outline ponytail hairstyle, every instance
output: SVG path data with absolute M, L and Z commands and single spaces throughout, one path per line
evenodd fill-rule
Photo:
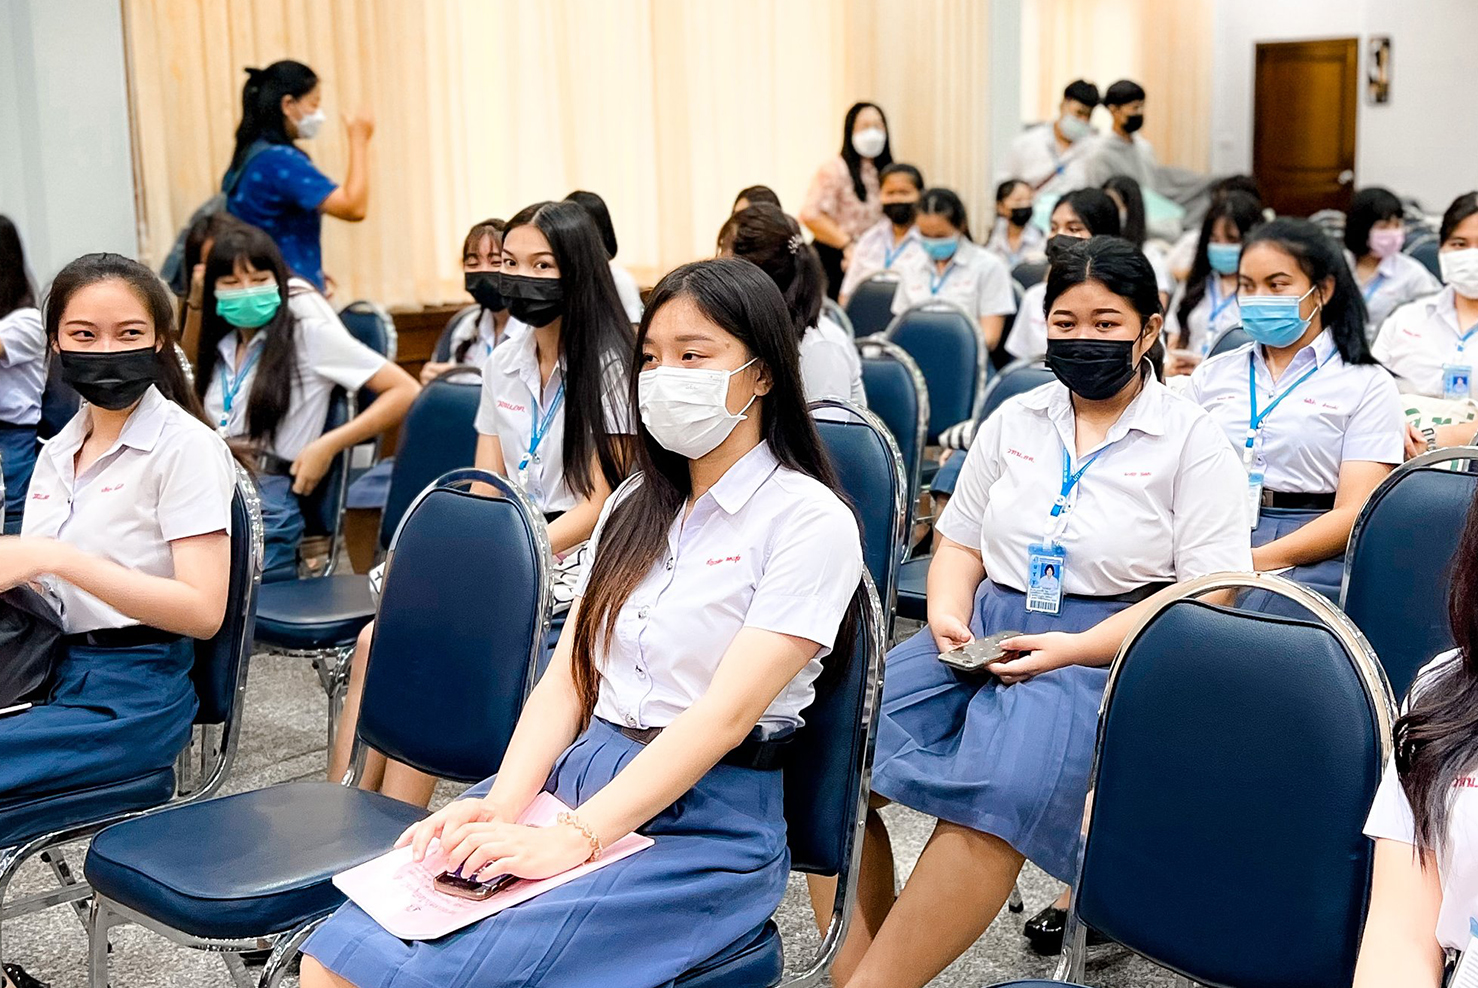
M 879 174 L 893 161 L 891 153 L 891 131 L 882 108 L 871 102 L 857 102 L 850 107 L 845 117 L 841 156 L 848 170 L 856 197 L 860 202 L 867 202 L 867 191 L 862 176 L 861 168 L 862 158 L 852 145 L 852 138 L 855 121 L 862 111 L 870 107 L 876 110 L 882 119 L 886 138 L 882 151 L 872 161 Z
M 228 173 L 233 172 L 241 167 L 252 144 L 259 140 L 274 144 L 291 144 L 281 107 L 283 97 L 303 98 L 319 85 L 319 78 L 309 66 L 293 60 L 280 60 L 263 69 L 246 68 L 248 78 L 242 89 L 242 117 L 235 136 L 235 146 Z
M 1257 244 L 1268 243 L 1292 257 L 1319 294 L 1324 294 L 1320 284 L 1332 277 L 1334 290 L 1321 303 L 1321 324 L 1331 335 L 1338 350 L 1345 362 L 1352 365 L 1377 363 L 1371 352 L 1365 329 L 1368 316 L 1362 293 L 1338 245 L 1323 228 L 1305 219 L 1279 218 L 1259 227 L 1244 239 L 1243 252 Z
M 543 233 L 555 258 L 565 302 L 560 332 L 560 348 L 565 361 L 565 423 L 562 452 L 565 476 L 571 490 L 579 497 L 589 496 L 595 489 L 590 460 L 597 457 L 604 480 L 614 488 L 626 475 L 626 462 L 606 424 L 605 401 L 611 366 L 615 362 L 623 373 L 634 362 L 633 331 L 615 286 L 601 236 L 586 210 L 574 201 L 542 202 L 526 207 L 507 222 L 503 242 L 518 226 L 531 225 Z
M 154 272 L 139 262 L 115 253 L 92 253 L 80 257 L 66 265 L 53 281 L 45 301 L 43 319 L 48 342 L 53 349 L 59 349 L 60 325 L 68 303 L 79 290 L 94 284 L 107 281 L 120 281 L 143 305 L 148 312 L 155 332 L 155 346 L 159 370 L 156 385 L 162 394 L 214 430 L 214 425 L 208 421 L 197 395 L 190 389 L 180 357 L 169 290 Z
M 8 217 L 0 214 L 0 319 L 18 309 L 36 306 L 36 292 L 27 273 L 24 253 L 17 229 Z
M 195 358 L 197 394 L 203 401 L 220 361 L 219 343 L 237 330 L 216 312 L 216 282 L 244 266 L 273 273 L 281 301 L 272 319 L 254 331 L 265 336 L 247 404 L 248 437 L 254 442 L 269 443 L 290 406 L 292 384 L 297 373 L 296 319 L 289 306 L 289 271 L 274 240 L 259 228 L 240 222 L 222 233 L 215 241 L 206 261 L 198 351 Z
M 1223 219 L 1234 229 L 1245 247 L 1250 233 L 1263 222 L 1261 202 L 1246 192 L 1228 191 L 1214 198 L 1203 220 L 1192 268 L 1185 284 L 1185 290 L 1176 313 L 1179 325 L 1179 336 L 1174 345 L 1182 348 L 1188 345 L 1190 315 L 1205 297 L 1207 290 L 1207 281 L 1212 275 L 1208 254 L 1208 247 L 1217 219 Z
M 968 240 L 973 239 L 969 229 L 967 211 L 961 199 L 953 190 L 942 187 L 936 187 L 925 190 L 918 203 L 918 215 L 941 215 Z
M 761 204 L 735 213 L 723 228 L 729 238 L 719 246 L 722 251 L 754 263 L 771 279 L 782 294 L 793 326 L 797 345 L 806 332 L 818 322 L 822 308 L 826 282 L 823 268 L 814 248 L 805 242 L 798 222 L 775 207 Z
M 469 230 L 464 239 L 461 255 L 464 266 L 468 257 L 474 257 L 483 238 L 491 238 L 494 252 L 501 255 L 501 248 L 506 222 L 496 217 L 476 222 Z M 459 343 L 452 356 L 452 362 L 459 365 L 466 363 L 466 355 L 476 341 L 476 332 Z
M 762 436 L 781 465 L 816 479 L 845 500 L 806 404 L 790 314 L 774 282 L 752 263 L 735 257 L 687 263 L 665 276 L 652 292 L 637 333 L 636 352 L 640 352 L 656 313 L 670 303 L 685 299 L 705 317 L 739 340 L 771 377 L 771 391 L 755 400 L 750 415 L 759 414 Z M 617 614 L 667 548 L 667 533 L 692 492 L 688 458 L 661 447 L 638 417 L 634 470 L 640 471 L 640 488 L 614 505 L 603 527 L 575 626 L 572 669 L 583 722 L 588 722 L 598 695 L 599 678 L 596 657 L 609 648 Z M 862 592 L 860 585 L 840 628 L 833 654 L 849 656 Z M 636 360 L 629 371 L 629 402 L 637 408 L 641 362 Z
M 1104 191 L 1118 197 L 1124 208 L 1124 216 L 1119 235 L 1141 250 L 1147 238 L 1146 213 L 1141 185 L 1132 177 L 1127 175 L 1119 174 L 1110 177 L 1103 185 Z

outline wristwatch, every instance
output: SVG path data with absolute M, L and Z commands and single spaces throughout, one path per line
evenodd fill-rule
M 1435 428 L 1431 426 L 1424 426 L 1419 430 L 1425 438 L 1426 442 L 1426 447 L 1428 451 L 1434 450 L 1438 448 L 1436 432 Z

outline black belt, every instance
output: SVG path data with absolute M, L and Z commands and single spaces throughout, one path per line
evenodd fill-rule
M 721 764 L 760 770 L 773 770 L 782 768 L 794 733 L 772 739 L 763 739 L 752 734 L 720 759 Z M 663 727 L 638 728 L 609 724 L 626 737 L 644 746 L 663 732 Z
M 98 629 L 94 631 L 63 636 L 63 645 L 113 649 L 122 649 L 154 644 L 168 644 L 179 640 L 184 636 L 145 625 L 137 625 L 121 628 Z
M 1261 496 L 1261 506 L 1266 507 L 1311 510 L 1331 510 L 1335 503 L 1335 493 L 1320 493 L 1316 494 L 1276 492 L 1264 489 Z
M 291 468 L 294 462 L 264 451 L 254 455 L 253 461 L 260 474 L 280 476 L 291 476 Z
M 37 432 L 39 423 L 30 425 L 19 425 L 0 421 L 0 431 L 13 431 L 33 433 Z
M 1082 601 L 1107 602 L 1133 604 L 1149 598 L 1161 590 L 1173 584 L 1169 582 L 1160 582 L 1148 584 L 1124 593 L 1112 595 L 1093 595 L 1063 594 L 1064 599 Z M 1025 591 L 998 583 L 994 585 L 1002 590 L 1025 597 Z

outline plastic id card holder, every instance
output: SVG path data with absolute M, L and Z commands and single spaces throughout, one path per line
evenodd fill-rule
M 1062 587 L 1066 568 L 1066 551 L 1058 544 L 1034 544 L 1029 547 L 1029 569 L 1026 607 L 1027 611 L 1056 615 L 1060 611 L 1063 593 Z
M 1471 365 L 1451 363 L 1442 366 L 1443 397 L 1451 401 L 1470 398 L 1472 369 Z
M 1446 983 L 1450 988 L 1478 988 L 1478 921 L 1470 917 L 1470 939 L 1460 955 L 1450 978 Z
M 1247 498 L 1250 526 L 1255 529 L 1259 525 L 1265 474 L 1261 470 L 1248 472 Z

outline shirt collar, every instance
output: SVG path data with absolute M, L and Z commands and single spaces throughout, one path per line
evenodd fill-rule
M 122 446 L 128 446 L 146 453 L 152 451 L 162 432 L 168 413 L 168 401 L 156 387 L 151 385 L 135 407 L 114 444 L 99 460 L 103 459 Z M 46 443 L 45 452 L 61 467 L 64 463 L 67 468 L 60 471 L 64 476 L 72 476 L 71 464 L 91 429 L 91 412 L 85 404 L 82 412 L 74 416 L 53 439 Z
M 1098 448 L 1109 445 L 1134 430 L 1152 436 L 1165 435 L 1167 411 L 1166 406 L 1168 389 L 1146 370 L 1145 385 L 1108 431 L 1104 441 Z M 1025 407 L 1044 413 L 1054 425 L 1066 445 L 1075 435 L 1075 422 L 1070 390 L 1060 382 L 1054 382 L 1048 386 L 1035 389 L 1022 398 Z
M 1445 286 L 1442 290 L 1431 297 L 1427 304 L 1427 313 L 1429 318 L 1438 317 L 1453 331 L 1455 335 L 1460 336 L 1463 331 L 1459 324 L 1455 301 L 1456 292 L 1452 286 Z
M 1376 269 L 1377 277 L 1383 277 L 1391 280 L 1397 276 L 1400 263 L 1400 253 L 1389 255 L 1381 260 Z
M 239 330 L 228 333 L 222 337 L 218 344 L 218 353 L 225 362 L 226 366 L 234 370 L 235 364 L 235 355 L 239 339 Z M 258 329 L 247 343 L 248 352 L 253 348 L 259 348 L 265 344 L 266 335 L 264 331 Z
M 707 493 L 726 513 L 732 515 L 741 510 L 776 469 L 779 464 L 767 441 L 762 441 L 732 465 Z
M 1298 351 L 1283 373 L 1284 377 L 1291 372 L 1298 372 L 1311 361 L 1316 366 L 1322 366 L 1336 353 L 1337 349 L 1330 330 L 1326 329 L 1318 334 L 1315 339 Z M 1252 350 L 1254 361 L 1260 372 L 1271 380 L 1271 372 L 1268 367 L 1262 345 L 1254 344 Z
M 532 329 L 515 339 L 508 342 L 508 346 L 516 346 L 513 368 L 538 402 L 542 404 L 543 394 L 538 361 L 536 331 Z M 548 384 L 553 385 L 557 376 L 562 377 L 565 365 L 564 357 L 561 353 Z

